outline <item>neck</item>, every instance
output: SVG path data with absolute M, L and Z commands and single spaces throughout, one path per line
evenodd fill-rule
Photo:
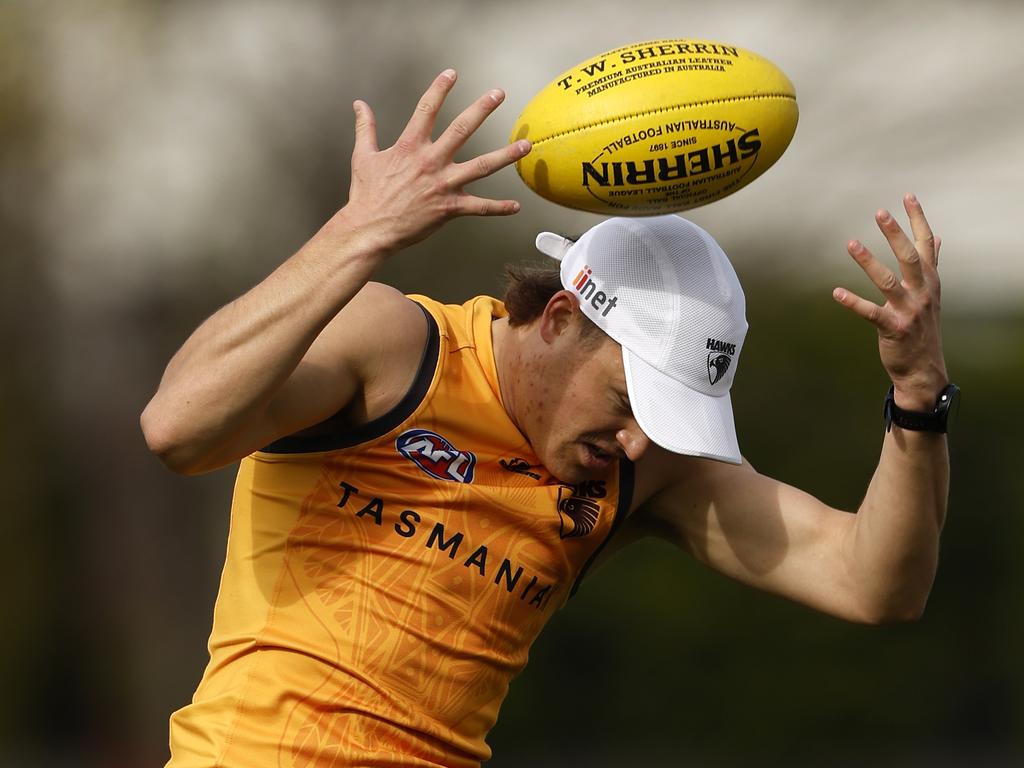
M 510 326 L 506 316 L 493 321 L 491 326 L 493 349 L 500 393 L 502 403 L 509 417 L 520 431 L 524 433 L 522 422 L 519 417 L 517 408 L 519 384 L 521 379 L 523 357 L 520 330 Z

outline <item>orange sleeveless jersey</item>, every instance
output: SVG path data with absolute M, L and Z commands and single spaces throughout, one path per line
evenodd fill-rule
M 242 460 L 236 480 L 227 553 L 209 646 L 211 659 L 191 704 L 171 716 L 172 767 L 474 766 L 491 756 L 485 740 L 513 677 L 526 665 L 529 647 L 554 610 L 564 603 L 629 506 L 631 468 L 626 462 L 606 481 L 564 486 L 541 467 L 529 444 L 505 413 L 500 397 L 491 339 L 491 320 L 505 314 L 501 302 L 481 296 L 461 306 L 445 306 L 424 297 L 413 297 L 424 308 L 430 334 L 417 379 L 401 403 L 387 415 L 346 435 L 285 438 Z

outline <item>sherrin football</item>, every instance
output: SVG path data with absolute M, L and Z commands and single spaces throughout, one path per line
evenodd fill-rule
M 510 139 L 530 139 L 534 149 L 516 164 L 520 176 L 529 187 L 546 199 L 573 208 L 610 215 L 654 215 L 686 210 L 723 198 L 752 182 L 780 158 L 794 135 L 799 115 L 793 84 L 779 68 L 761 56 L 735 46 L 707 41 L 680 39 L 638 43 L 602 53 L 561 74 L 530 101 L 517 120 Z

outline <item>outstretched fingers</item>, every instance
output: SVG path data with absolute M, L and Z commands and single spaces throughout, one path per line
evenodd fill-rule
M 530 152 L 532 147 L 528 140 L 519 140 L 513 143 L 479 156 L 471 160 L 453 165 L 449 181 L 455 188 L 460 188 L 471 182 L 484 178 L 503 168 L 513 164 Z
M 876 212 L 876 221 L 880 230 L 885 237 L 898 261 L 903 280 L 910 289 L 917 290 L 923 286 L 925 281 L 921 263 L 921 258 L 916 246 L 907 236 L 896 220 L 889 211 L 883 209 Z
M 903 199 L 904 207 L 908 215 L 917 251 L 923 259 L 933 267 L 937 267 L 938 259 L 939 241 L 932 231 L 920 203 L 914 194 L 908 192 Z
M 848 252 L 861 268 L 876 287 L 880 290 L 887 300 L 896 303 L 901 301 L 905 292 L 899 277 L 874 256 L 859 240 L 851 240 L 847 245 Z
M 438 75 L 420 99 L 413 114 L 399 138 L 397 144 L 408 148 L 431 140 L 437 116 L 448 94 L 454 85 L 457 78 L 456 70 L 448 69 Z
M 378 152 L 378 147 L 375 115 L 367 103 L 361 100 L 357 100 L 352 104 L 356 119 L 355 127 L 354 153 Z
M 498 89 L 494 89 L 485 93 L 459 115 L 455 119 L 437 139 L 435 146 L 445 157 L 452 157 L 459 148 L 465 143 L 504 100 L 505 96 L 504 92 Z
M 503 216 L 512 215 L 519 212 L 521 206 L 516 200 L 497 200 L 469 195 L 462 195 L 457 198 L 455 208 L 450 212 L 454 215 L 485 216 Z
M 466 184 L 493 174 L 494 172 L 514 163 L 530 151 L 532 145 L 526 140 L 520 140 L 499 149 L 480 156 L 470 161 L 452 166 L 455 172 L 449 177 L 449 184 L 454 188 L 460 190 Z M 513 200 L 495 200 L 471 195 L 460 191 L 455 198 L 456 202 L 451 213 L 455 215 L 495 216 L 516 214 L 520 209 L 520 204 Z
M 879 260 L 859 241 L 851 240 L 847 246 L 848 252 L 883 295 L 884 302 L 877 304 L 842 287 L 833 289 L 833 298 L 853 313 L 874 325 L 878 333 L 880 359 L 895 388 L 897 400 L 920 405 L 934 403 L 935 392 L 948 382 L 942 354 L 940 324 L 940 284 L 935 267 L 939 243 L 932 233 L 915 197 L 908 195 L 903 198 L 911 223 L 913 243 L 886 209 L 876 212 L 876 221 L 898 261 L 900 269 L 895 273 Z
M 897 329 L 892 327 L 890 315 L 886 313 L 884 308 L 846 289 L 837 287 L 833 291 L 833 298 L 840 304 L 862 318 L 872 323 L 883 333 L 890 333 Z
M 520 211 L 519 203 L 513 200 L 496 200 L 477 196 L 465 191 L 466 186 L 516 162 L 531 150 L 530 142 L 521 140 L 461 163 L 454 162 L 454 155 L 504 99 L 504 93 L 496 89 L 485 93 L 459 114 L 435 142 L 432 138 L 438 113 L 455 83 L 455 70 L 446 70 L 437 76 L 421 98 L 410 120 L 394 145 L 383 150 L 379 150 L 374 114 L 365 102 L 355 101 L 356 132 L 350 200 L 362 204 L 362 213 L 378 221 L 389 222 L 394 232 L 394 241 L 402 245 L 417 242 L 433 232 L 447 220 L 457 216 L 493 216 L 510 215 Z

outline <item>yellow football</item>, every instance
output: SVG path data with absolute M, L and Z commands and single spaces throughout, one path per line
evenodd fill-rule
M 566 206 L 602 214 L 645 216 L 686 210 L 717 200 L 749 184 L 779 159 L 795 134 L 798 112 L 794 86 L 779 68 L 759 55 L 732 45 L 707 41 L 680 39 L 637 43 L 600 54 L 568 70 L 542 89 L 526 106 L 516 123 L 510 139 L 530 139 L 534 149 L 516 164 L 520 176 L 529 187 L 546 199 Z

